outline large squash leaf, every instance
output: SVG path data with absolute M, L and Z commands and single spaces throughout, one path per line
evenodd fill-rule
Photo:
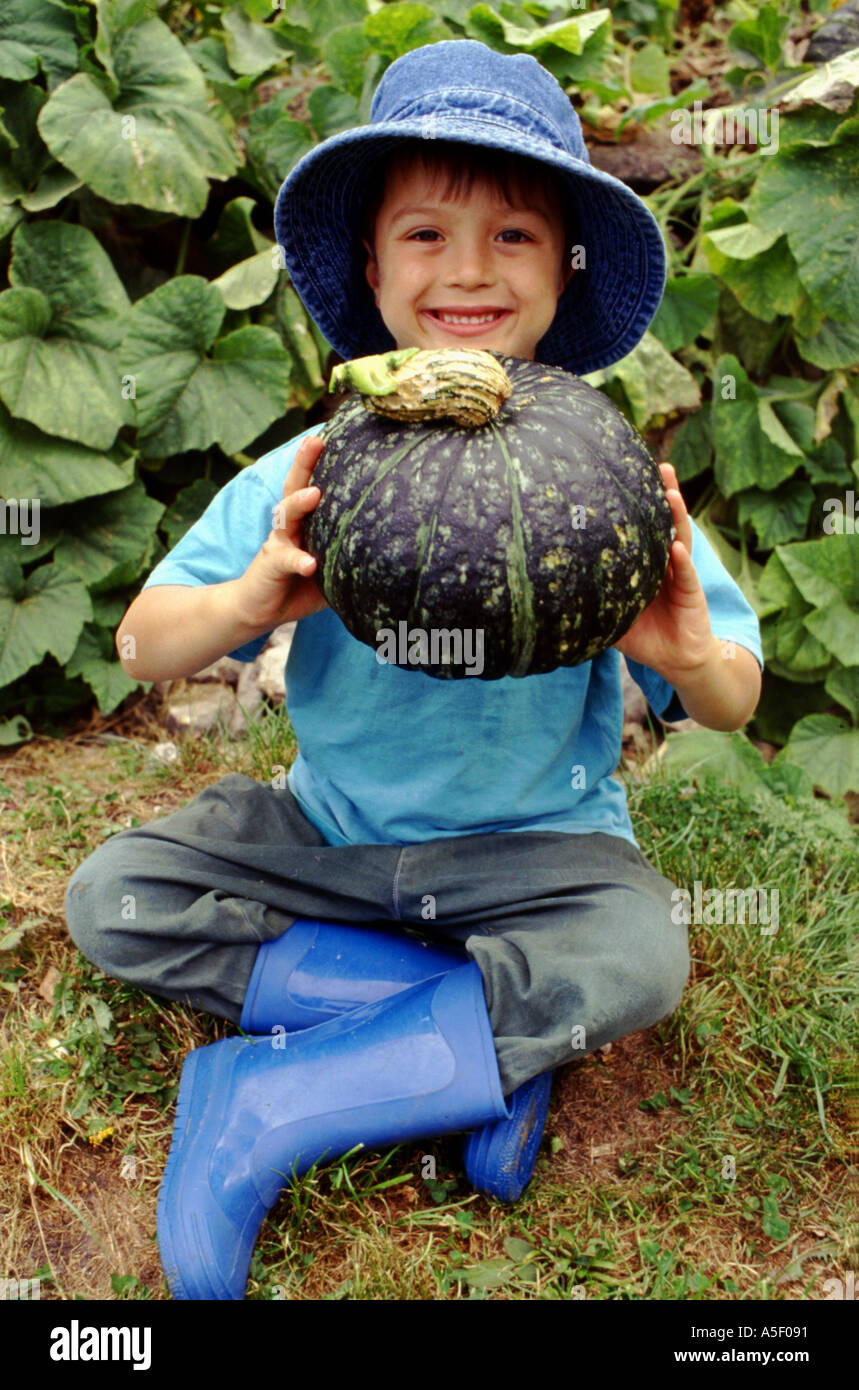
M 201 71 L 165 23 L 149 17 L 128 27 L 110 23 L 110 7 L 100 6 L 98 53 L 113 81 L 111 95 L 87 73 L 77 73 L 53 92 L 37 121 L 41 135 L 54 156 L 103 198 L 115 203 L 131 203 L 158 211 L 197 218 L 207 205 L 210 178 L 225 179 L 238 169 L 238 157 L 224 129 L 209 115 L 206 85 Z
M 48 87 L 53 87 L 76 71 L 77 62 L 76 27 L 72 13 L 56 4 L 46 3 L 34 4 L 32 0 L 4 0 L 0 12 L 0 76 L 19 81 L 36 76 L 40 66 L 47 73 Z
M 121 425 L 133 422 L 133 414 L 121 393 L 116 352 L 131 304 L 107 254 L 88 229 L 58 221 L 22 224 L 12 236 L 13 256 L 9 272 L 12 288 L 0 294 L 0 400 L 14 416 L 31 422 L 45 432 L 101 451 L 110 448 Z
M 636 428 L 643 432 L 656 415 L 666 416 L 678 410 L 696 410 L 701 404 L 700 390 L 694 376 L 667 351 L 655 334 L 647 331 L 631 352 L 617 362 L 597 371 L 584 375 L 582 379 L 595 387 L 615 381 L 620 383 L 628 401 Z
M 55 564 L 40 566 L 24 581 L 22 568 L 9 553 L 0 553 L 0 688 L 17 679 L 49 653 L 61 664 L 66 662 L 74 650 L 84 622 L 92 617 L 91 603 L 85 585 L 65 568 Z
M 106 715 L 113 711 L 127 695 L 140 687 L 141 683 L 126 673 L 117 657 L 112 633 L 106 629 L 88 622 L 84 627 L 74 651 L 66 665 L 66 672 L 70 677 L 81 676 L 95 693 L 101 713 Z
M 133 582 L 165 506 L 147 495 L 141 481 L 135 481 L 132 486 L 96 499 L 90 499 L 66 510 L 62 518 L 62 527 L 54 553 L 55 560 L 89 586 L 110 589 L 124 582 Z
M 127 487 L 133 477 L 134 455 L 124 454 L 121 443 L 108 452 L 91 450 L 80 444 L 46 435 L 29 423 L 13 419 L 0 403 L 0 458 L 2 462 L 3 492 L 7 497 L 39 498 L 44 507 L 49 508 Z
M 790 148 L 764 164 L 749 200 L 749 217 L 757 227 L 785 234 L 801 280 L 809 296 L 835 321 L 848 324 L 859 318 L 859 258 L 856 253 L 856 229 L 859 224 L 859 181 L 855 175 L 859 161 L 859 141 L 846 139 L 823 148 Z
M 833 797 L 843 797 L 848 791 L 859 792 L 859 729 L 852 728 L 841 719 L 828 714 L 812 714 L 800 720 L 793 728 L 789 742 L 783 751 L 784 758 L 807 771 L 817 785 Z
M 251 442 L 284 412 L 290 360 L 276 332 L 254 324 L 217 338 L 226 310 L 222 294 L 200 276 L 179 276 L 136 302 L 121 353 L 122 371 L 134 379 L 141 448 L 146 456 L 167 456 L 193 449 L 203 450 L 216 443 L 230 455 Z
M 803 459 L 803 453 L 779 420 L 769 401 L 756 389 L 737 358 L 727 353 L 716 364 L 713 381 L 712 418 L 716 481 L 726 498 L 744 489 L 757 486 L 765 490 L 772 490 L 793 474 Z

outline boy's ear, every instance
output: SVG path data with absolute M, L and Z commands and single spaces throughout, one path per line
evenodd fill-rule
M 572 265 L 567 265 L 562 271 L 560 278 L 560 285 L 558 297 L 564 292 L 571 277 L 575 272 L 576 267 Z
M 378 293 L 380 282 L 378 266 L 373 249 L 366 237 L 361 237 L 362 243 L 367 252 L 367 261 L 365 269 L 365 275 L 370 287 L 374 292 L 378 304 Z

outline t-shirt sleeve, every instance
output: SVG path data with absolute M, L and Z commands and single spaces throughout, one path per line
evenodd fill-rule
M 763 670 L 764 663 L 759 623 L 755 612 L 696 523 L 690 518 L 692 530 L 692 544 L 691 557 L 706 596 L 712 631 L 718 639 L 732 642 L 752 652 Z M 663 720 L 675 722 L 688 717 L 673 687 L 653 669 L 627 658 L 628 671 L 643 692 L 654 712 Z
M 280 485 L 274 493 L 267 475 L 273 471 L 270 466 L 263 472 L 261 468 L 273 455 L 240 472 L 218 492 L 205 511 L 171 550 L 154 568 L 143 585 L 143 589 L 156 585 L 204 585 L 220 583 L 238 577 L 244 573 L 269 535 L 273 524 L 273 510 L 282 494 L 283 480 L 291 463 L 292 446 L 297 440 L 275 452 L 281 455 Z M 247 662 L 253 661 L 265 645 L 269 634 L 265 633 L 229 653 L 231 657 Z

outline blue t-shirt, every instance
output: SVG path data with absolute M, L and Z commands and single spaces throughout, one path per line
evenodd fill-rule
M 300 749 L 286 780 L 305 814 L 330 844 L 385 843 L 405 845 L 445 836 L 510 831 L 604 832 L 635 843 L 623 785 L 612 776 L 620 760 L 623 716 L 619 653 L 611 648 L 585 664 L 540 675 L 485 681 L 476 676 L 445 680 L 377 661 L 376 650 L 354 639 L 332 609 L 326 608 L 298 622 L 286 666 L 286 704 Z M 149 576 L 143 587 L 168 584 L 196 585 L 217 583 L 243 575 L 269 535 L 286 476 L 301 439 L 320 430 L 315 425 L 245 469 L 221 489 L 205 512 Z M 713 634 L 749 649 L 763 666 L 759 626 L 753 610 L 694 521 L 692 559 L 706 595 Z M 673 688 L 652 669 L 631 660 L 628 668 L 656 714 L 671 721 L 686 717 Z M 266 634 L 229 654 L 247 662 L 254 659 L 268 639 Z

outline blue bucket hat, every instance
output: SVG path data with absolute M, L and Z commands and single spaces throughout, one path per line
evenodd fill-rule
M 638 343 L 655 315 L 664 289 L 667 262 L 660 228 L 642 200 L 621 181 L 591 165 L 577 113 L 556 79 L 529 54 L 502 55 L 478 41 L 462 39 L 436 42 L 403 54 L 386 70 L 375 93 L 368 124 L 338 133 L 321 143 L 300 160 L 282 184 L 275 204 L 274 230 L 294 287 L 308 312 L 335 351 L 346 360 L 389 350 L 397 346 L 382 318 L 365 276 L 366 254 L 359 237 L 363 204 L 372 167 L 406 138 L 439 139 L 493 148 L 531 157 L 555 171 L 561 196 L 574 213 L 586 264 L 572 275 L 560 297 L 553 322 L 536 347 L 535 360 L 583 375 L 620 360 Z

